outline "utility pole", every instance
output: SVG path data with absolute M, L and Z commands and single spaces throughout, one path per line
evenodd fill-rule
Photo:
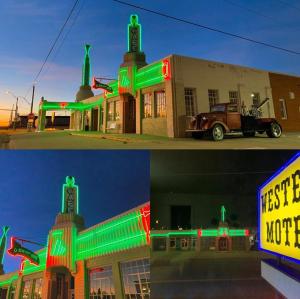
M 18 110 L 18 96 L 16 99 L 16 103 L 15 116 L 13 124 L 13 129 L 16 130 L 16 125 Z
M 29 132 L 32 130 L 33 125 L 35 117 L 33 113 L 33 106 L 35 90 L 35 83 L 33 83 L 32 95 L 31 104 L 30 113 L 27 120 L 27 128 Z
M 13 125 L 12 124 L 13 114 L 14 108 L 14 104 L 13 104 L 10 116 L 9 126 Z
M 33 111 L 33 104 L 34 100 L 35 88 L 35 84 L 33 84 L 32 96 L 31 105 L 30 113 L 34 112 Z

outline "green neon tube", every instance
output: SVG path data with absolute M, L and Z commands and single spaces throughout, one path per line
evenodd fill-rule
M 180 231 L 164 233 L 151 233 L 151 237 L 168 237 L 175 236 L 173 237 L 180 236 L 197 236 L 197 230 L 192 230 L 190 231 Z

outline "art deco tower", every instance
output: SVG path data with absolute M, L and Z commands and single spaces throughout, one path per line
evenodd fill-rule
M 82 101 L 83 100 L 94 96 L 94 95 L 91 89 L 90 82 L 90 73 L 91 69 L 90 64 L 90 59 L 89 54 L 91 46 L 89 45 L 85 45 L 85 53 L 84 62 L 82 70 L 82 83 L 79 90 L 76 95 L 76 102 Z

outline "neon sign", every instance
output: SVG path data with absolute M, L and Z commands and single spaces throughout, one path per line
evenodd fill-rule
M 39 256 L 32 251 L 28 249 L 21 246 L 21 244 L 16 241 L 14 237 L 11 237 L 11 248 L 7 250 L 8 254 L 9 254 L 12 256 L 19 256 L 24 258 L 30 261 L 30 263 L 37 265 L 39 265 Z
M 113 92 L 113 88 L 107 84 L 102 83 L 99 81 L 95 79 L 97 78 L 93 77 L 92 86 L 93 89 L 102 89 L 106 91 L 111 93 Z
M 260 187 L 258 191 L 258 209 L 259 215 L 260 249 L 277 255 L 284 256 L 299 263 L 300 261 L 300 204 L 300 152 L 299 152 Z

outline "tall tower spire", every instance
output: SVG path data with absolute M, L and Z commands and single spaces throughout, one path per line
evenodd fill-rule
M 89 54 L 91 46 L 87 44 L 85 46 L 85 54 L 83 67 L 82 72 L 82 86 L 90 86 L 90 59 Z
M 6 248 L 7 237 L 7 233 L 9 229 L 9 227 L 8 226 L 4 226 L 2 229 L 2 235 L 0 239 L 0 275 L 4 273 L 3 268 L 3 261 Z
M 139 68 L 144 66 L 147 64 L 145 55 L 142 51 L 142 27 L 139 21 L 138 15 L 134 14 L 130 16 L 129 23 L 127 27 L 127 52 L 125 53 L 121 67 L 134 67 L 132 66 Z
M 90 58 L 90 52 L 91 46 L 87 44 L 85 46 L 85 53 L 83 65 L 82 70 L 82 80 L 80 88 L 76 95 L 76 101 L 78 102 L 94 96 L 94 94 L 92 91 L 90 84 L 90 75 L 91 71 Z

